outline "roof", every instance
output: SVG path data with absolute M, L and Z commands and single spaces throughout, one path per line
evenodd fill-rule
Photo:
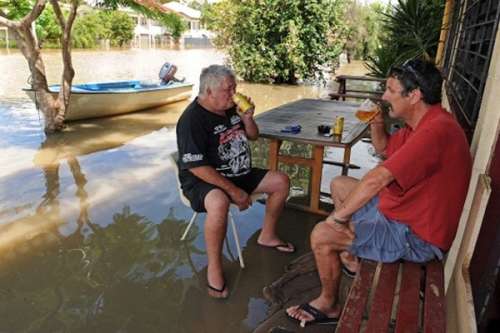
M 198 21 L 201 17 L 201 12 L 181 3 L 174 1 L 172 1 L 161 6 L 165 9 L 176 13 L 186 17 L 186 18 L 193 19 L 198 19 Z

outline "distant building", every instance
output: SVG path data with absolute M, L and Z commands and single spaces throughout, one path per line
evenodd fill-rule
M 211 46 L 210 40 L 214 34 L 206 29 L 201 25 L 201 12 L 182 3 L 173 1 L 161 6 L 167 12 L 172 12 L 178 14 L 184 19 L 188 26 L 188 30 L 184 32 L 180 39 L 180 45 L 187 47 L 197 46 L 200 47 L 207 47 Z M 154 20 L 148 18 L 127 8 L 123 9 L 131 17 L 135 20 L 136 24 L 134 31 L 133 47 L 147 47 L 168 46 L 173 43 L 170 33 L 161 24 Z

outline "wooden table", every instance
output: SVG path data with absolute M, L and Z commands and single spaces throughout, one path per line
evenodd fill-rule
M 379 84 L 385 84 L 386 79 L 368 76 L 337 75 L 335 79 L 339 84 L 337 92 L 329 94 L 330 98 L 337 100 L 341 99 L 345 101 L 346 98 L 365 99 L 370 99 L 378 101 L 381 100 L 382 95 L 384 91 L 379 89 L 371 90 L 357 88 L 353 88 L 348 86 L 348 82 L 352 83 L 355 82 L 375 82 Z
M 310 201 L 308 206 L 302 206 L 301 209 L 318 214 L 326 215 L 330 213 L 320 209 L 319 205 L 320 197 L 320 190 L 324 150 L 325 146 L 344 148 L 343 161 L 339 164 L 342 168 L 342 174 L 347 175 L 350 163 L 351 148 L 363 135 L 369 125 L 357 121 L 354 114 L 360 104 L 337 101 L 310 99 L 303 99 L 272 109 L 255 117 L 259 128 L 260 136 L 270 140 L 269 155 L 268 160 L 270 170 L 277 170 L 279 162 L 311 167 Z M 293 156 L 279 155 L 280 147 L 283 141 L 288 141 L 305 144 L 311 144 L 313 148 L 312 158 L 305 158 Z M 344 116 L 344 130 L 341 137 L 328 137 L 318 134 L 317 126 L 323 124 L 332 125 L 336 116 Z M 286 125 L 299 124 L 303 127 L 301 132 L 296 134 L 290 133 L 285 133 L 281 131 Z

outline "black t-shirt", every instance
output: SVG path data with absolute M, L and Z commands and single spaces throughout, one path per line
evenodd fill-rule
M 196 178 L 188 169 L 201 166 L 212 166 L 222 175 L 227 178 L 232 178 L 248 174 L 251 170 L 251 153 L 243 122 L 234 108 L 227 110 L 225 116 L 218 115 L 203 108 L 195 99 L 185 110 L 178 121 L 176 129 L 179 158 L 180 179 L 183 187 L 193 182 Z

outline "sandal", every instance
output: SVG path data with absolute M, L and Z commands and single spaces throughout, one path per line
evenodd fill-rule
M 297 322 L 302 326 L 309 324 L 324 325 L 334 325 L 338 323 L 339 317 L 329 317 L 324 313 L 316 308 L 307 303 L 303 303 L 297 308 L 314 317 L 311 321 L 300 320 L 295 318 L 291 316 L 286 312 L 287 317 Z

